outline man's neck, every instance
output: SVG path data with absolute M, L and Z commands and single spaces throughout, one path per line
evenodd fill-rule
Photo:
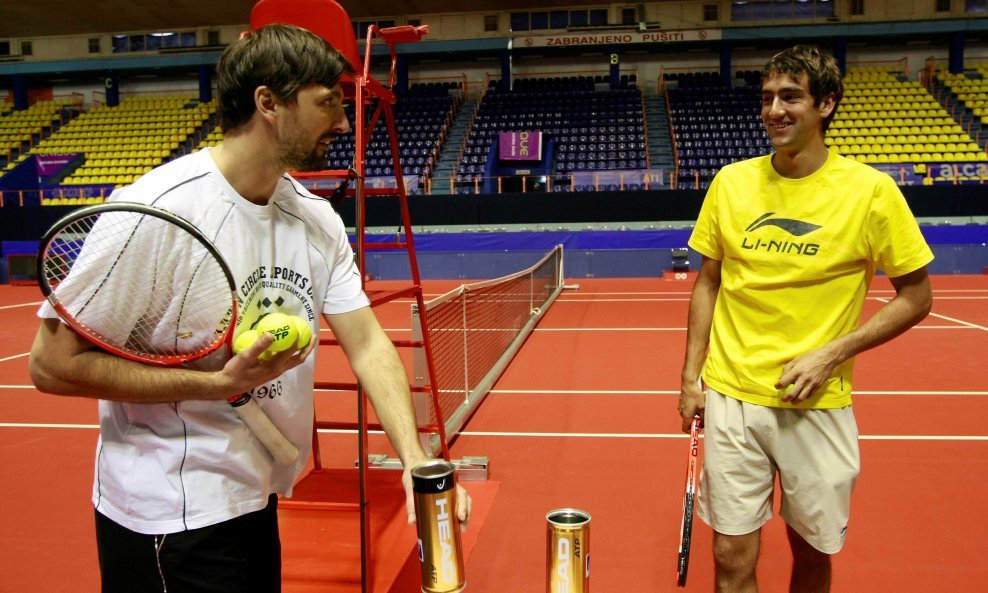
M 821 140 L 799 150 L 790 151 L 780 150 L 773 155 L 772 164 L 777 173 L 783 177 L 793 179 L 797 179 L 809 176 L 821 168 L 829 158 L 829 150 L 824 141 Z
M 274 142 L 263 139 L 247 131 L 230 131 L 221 143 L 211 150 L 210 154 L 225 179 L 242 197 L 256 204 L 267 204 L 274 192 L 279 180 L 286 171 L 278 166 L 273 150 Z

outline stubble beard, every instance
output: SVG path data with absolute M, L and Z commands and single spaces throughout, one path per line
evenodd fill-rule
M 282 165 L 290 170 L 301 171 L 318 171 L 326 169 L 327 165 L 327 159 L 325 154 L 320 155 L 319 147 L 321 142 L 311 149 L 307 149 L 298 143 L 289 145 L 283 145 L 279 151 L 279 159 Z

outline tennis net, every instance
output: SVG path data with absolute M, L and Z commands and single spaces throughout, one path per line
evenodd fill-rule
M 439 408 L 438 415 L 429 393 L 416 393 L 416 410 L 420 425 L 437 426 L 441 417 L 448 440 L 452 440 L 483 400 L 538 322 L 563 288 L 563 249 L 560 244 L 532 267 L 505 277 L 464 285 L 425 304 L 425 317 L 434 364 L 433 390 L 438 392 Z M 424 349 L 416 349 L 413 362 L 415 384 L 420 387 L 426 383 L 429 375 Z M 422 341 L 423 335 L 417 306 L 413 305 L 412 318 L 413 340 Z M 437 434 L 432 434 L 426 445 L 429 453 L 435 455 L 442 447 Z

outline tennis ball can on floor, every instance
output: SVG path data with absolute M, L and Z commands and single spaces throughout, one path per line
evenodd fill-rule
M 454 464 L 441 460 L 435 460 L 417 466 L 411 470 L 412 477 L 422 577 L 422 593 L 458 593 L 466 587 L 459 522 L 457 516 L 454 471 Z
M 547 566 L 546 593 L 590 593 L 590 556 L 589 552 L 590 516 L 587 512 L 570 508 L 552 510 L 547 515 L 547 546 L 546 550 Z

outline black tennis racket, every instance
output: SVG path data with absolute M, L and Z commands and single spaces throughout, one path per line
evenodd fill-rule
M 169 366 L 184 364 L 204 357 L 226 346 L 228 357 L 237 318 L 238 301 L 232 273 L 217 249 L 194 225 L 169 212 L 142 204 L 112 202 L 78 209 L 56 222 L 41 240 L 38 261 L 38 278 L 42 293 L 64 322 L 81 336 L 114 355 L 147 364 Z M 298 459 L 298 449 L 283 435 L 248 393 L 229 398 L 241 418 L 279 463 L 287 465 Z
M 690 444 L 688 455 L 687 473 L 683 506 L 683 515 L 680 533 L 680 542 L 678 551 L 677 576 L 677 586 L 685 587 L 688 572 L 696 488 L 696 471 L 698 462 L 699 434 L 701 426 L 700 416 L 695 416 L 691 422 Z

